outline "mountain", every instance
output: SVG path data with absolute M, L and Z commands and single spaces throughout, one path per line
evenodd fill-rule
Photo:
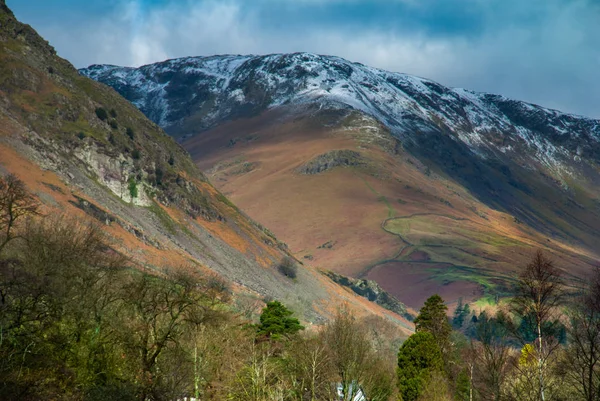
M 184 149 L 111 88 L 82 76 L 69 62 L 57 56 L 55 50 L 29 26 L 18 22 L 4 1 L 0 0 L 0 142 L 0 175 L 12 173 L 22 180 L 42 205 L 45 214 L 64 214 L 65 218 L 96 221 L 111 238 L 114 250 L 127 256 L 141 269 L 165 275 L 172 269 L 190 268 L 227 279 L 240 302 L 259 306 L 263 299 L 279 299 L 310 322 L 321 322 L 335 311 L 335 306 L 345 302 L 360 315 L 373 314 L 385 315 L 402 327 L 401 332 L 410 333 L 410 323 L 337 285 L 313 268 L 299 266 L 296 280 L 292 280 L 278 272 L 277 265 L 290 254 L 286 246 L 271 233 L 245 215 L 209 182 Z
M 84 75 L 111 86 L 182 143 L 216 186 L 251 216 L 289 244 L 292 252 L 309 263 L 355 277 L 372 279 L 410 306 L 418 307 L 429 294 L 437 291 L 451 301 L 507 294 L 516 270 L 537 247 L 550 252 L 576 283 L 598 261 L 600 249 L 600 121 L 568 114 L 496 95 L 446 87 L 426 79 L 372 68 L 336 57 L 300 53 L 260 56 L 218 56 L 175 59 L 136 68 L 96 65 L 79 71 Z

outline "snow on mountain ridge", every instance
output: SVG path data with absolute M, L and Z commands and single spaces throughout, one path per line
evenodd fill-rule
M 82 73 L 114 87 L 156 122 L 167 129 L 177 126 L 196 110 L 202 114 L 201 123 L 206 129 L 221 121 L 285 104 L 320 103 L 334 103 L 360 111 L 381 121 L 396 135 L 406 141 L 419 132 L 441 131 L 466 144 L 480 157 L 511 153 L 522 158 L 524 152 L 514 152 L 524 147 L 546 167 L 561 176 L 573 174 L 573 169 L 568 166 L 582 155 L 595 157 L 595 162 L 600 162 L 597 151 L 600 147 L 600 122 L 495 95 L 445 87 L 433 81 L 409 75 L 389 72 L 331 56 L 322 56 L 306 53 L 260 56 L 227 56 L 193 57 L 169 60 L 135 69 L 110 66 L 91 66 Z

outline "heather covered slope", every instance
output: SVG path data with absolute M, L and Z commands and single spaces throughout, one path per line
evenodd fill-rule
M 544 235 L 507 213 L 490 208 L 457 182 L 433 171 L 407 151 L 396 147 L 394 141 L 377 122 L 351 113 L 340 120 L 328 113 L 299 118 L 282 115 L 279 110 L 252 119 L 228 123 L 186 141 L 184 145 L 215 184 L 251 216 L 268 227 L 280 238 L 284 238 L 296 256 L 311 264 L 352 276 L 372 279 L 409 306 L 417 308 L 431 293 L 439 293 L 450 303 L 461 297 L 467 300 L 508 294 L 517 268 L 528 259 L 533 249 L 542 248 L 556 255 L 568 272 L 570 279 L 576 280 L 592 268 L 597 255 L 583 247 Z
M 81 73 L 112 86 L 180 141 L 216 185 L 250 215 L 288 243 L 295 254 L 316 265 L 357 276 L 373 278 L 410 305 L 418 306 L 427 294 L 438 291 L 450 299 L 507 293 L 515 267 L 528 257 L 533 248 L 545 248 L 557 255 L 574 280 L 595 264 L 600 243 L 600 122 L 493 95 L 445 87 L 427 79 L 383 71 L 334 57 L 300 53 L 263 56 L 219 56 L 176 59 L 137 68 L 92 65 Z
M 280 299 L 310 321 L 319 321 L 342 302 L 349 302 L 361 313 L 384 313 L 382 309 L 336 286 L 314 270 L 301 267 L 295 282 L 281 275 L 273 266 L 287 254 L 285 245 L 244 215 L 208 182 L 184 149 L 111 88 L 82 76 L 30 27 L 18 22 L 2 1 L 0 7 L 0 174 L 15 173 L 44 205 L 46 213 L 64 213 L 82 220 L 93 219 L 99 222 L 115 242 L 115 248 L 129 257 L 141 267 L 161 272 L 166 268 L 187 265 L 209 274 L 219 274 L 234 284 L 235 289 L 257 299 L 264 297 Z

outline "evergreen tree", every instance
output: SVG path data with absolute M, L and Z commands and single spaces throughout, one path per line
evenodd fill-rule
M 471 386 L 468 369 L 464 369 L 459 372 L 456 380 L 455 389 L 455 394 L 454 399 L 457 401 L 468 401 L 472 395 Z
M 452 330 L 446 314 L 447 308 L 443 300 L 439 295 L 435 294 L 427 299 L 414 322 L 416 332 L 430 332 L 434 337 L 443 355 L 447 354 L 449 350 L 449 337 Z
M 433 334 L 429 332 L 421 331 L 409 337 L 401 346 L 398 355 L 398 384 L 401 395 L 403 401 L 412 401 L 417 400 L 427 385 L 430 377 L 433 373 L 442 371 L 443 367 L 443 361 L 440 349 Z
M 463 297 L 459 298 L 457 306 L 453 316 L 452 322 L 452 326 L 456 329 L 460 329 L 462 326 L 464 322 L 465 315 L 464 314 L 464 308 L 467 307 L 468 309 L 468 305 L 463 305 L 462 298 Z
M 289 310 L 282 304 L 278 301 L 270 301 L 263 310 L 260 317 L 260 323 L 258 326 L 258 335 L 263 335 L 275 339 L 281 336 L 285 336 L 297 333 L 299 331 L 304 329 L 297 319 L 292 317 L 293 312 Z

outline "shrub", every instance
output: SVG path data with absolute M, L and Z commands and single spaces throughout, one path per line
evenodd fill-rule
M 108 118 L 108 114 L 104 108 L 100 107 L 98 108 L 96 108 L 95 112 L 97 116 L 100 120 L 104 121 Z
M 86 136 L 87 135 L 83 132 L 79 132 L 77 136 L 80 140 L 83 140 Z
M 114 108 L 110 110 L 110 116 L 114 118 L 118 117 L 117 116 L 117 113 Z
M 175 164 L 175 160 L 173 155 L 171 154 L 168 161 L 169 165 L 173 166 Z
M 278 266 L 278 269 L 280 273 L 289 278 L 294 279 L 297 277 L 297 266 L 293 258 L 286 256 L 281 261 Z
M 129 127 L 126 128 L 126 133 L 128 137 L 132 140 L 134 139 L 135 135 L 135 133 L 133 129 Z
M 156 183 L 157 185 L 161 185 L 164 177 L 164 172 L 162 168 L 158 167 L 155 170 L 156 179 Z
M 111 133 L 108 138 L 109 143 L 113 145 L 117 144 L 116 143 L 116 140 L 113 134 Z
M 118 128 L 118 124 L 116 120 L 110 120 L 109 124 L 111 128 L 116 129 Z
M 136 160 L 140 159 L 141 155 L 140 150 L 136 148 L 132 152 L 132 158 Z
M 128 187 L 132 200 L 138 197 L 138 192 L 137 185 L 136 181 L 134 177 L 130 177 L 128 181 L 129 184 Z

